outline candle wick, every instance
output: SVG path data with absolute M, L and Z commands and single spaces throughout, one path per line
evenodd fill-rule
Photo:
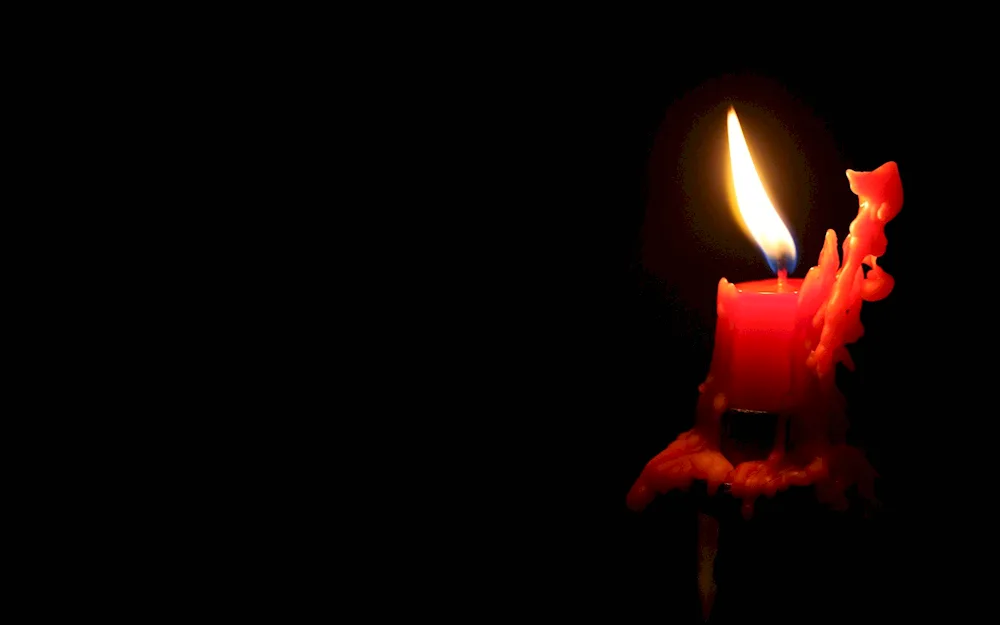
M 780 268 L 778 272 L 777 282 L 778 286 L 778 291 L 780 292 L 784 291 L 786 285 L 787 275 L 787 270 L 784 268 Z

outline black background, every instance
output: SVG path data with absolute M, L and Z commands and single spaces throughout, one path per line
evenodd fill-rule
M 869 171 L 892 159 L 898 164 L 904 188 L 903 210 L 887 228 L 888 250 L 879 262 L 897 281 L 891 296 L 862 308 L 866 335 L 850 348 L 858 371 L 837 373 L 849 401 L 852 441 L 864 448 L 881 477 L 878 487 L 883 506 L 869 524 L 831 535 L 829 543 L 844 545 L 812 563 L 830 579 L 846 580 L 800 622 L 847 618 L 882 620 L 932 614 L 954 617 L 979 596 L 974 563 L 989 534 L 983 511 L 989 459 L 981 452 L 988 425 L 976 416 L 989 410 L 981 399 L 990 367 L 979 363 L 990 335 L 979 328 L 982 280 L 972 268 L 989 258 L 988 241 L 976 241 L 975 209 L 967 191 L 981 180 L 967 157 L 948 157 L 976 150 L 978 104 L 948 63 L 934 68 L 901 55 L 870 62 L 788 58 L 694 63 L 678 50 L 613 53 L 574 58 L 533 87 L 522 167 L 535 184 L 523 227 L 539 245 L 517 262 L 518 357 L 499 378 L 519 390 L 493 437 L 508 443 L 495 459 L 503 488 L 490 515 L 510 521 L 494 538 L 502 563 L 515 558 L 511 577 L 497 587 L 503 603 L 542 605 L 564 616 L 604 615 L 612 620 L 686 622 L 696 618 L 694 590 L 694 516 L 688 500 L 667 497 L 639 516 L 625 509 L 625 495 L 647 461 L 693 423 L 697 389 L 710 365 L 717 282 L 770 278 L 770 268 L 728 212 L 725 112 L 735 105 L 761 177 L 796 238 L 799 254 L 796 278 L 816 263 L 825 230 L 832 227 L 841 243 L 859 207 L 843 171 Z M 761 575 L 774 575 L 774 593 L 746 611 L 747 618 L 787 615 L 796 602 L 781 590 L 810 572 L 797 567 L 762 566 Z

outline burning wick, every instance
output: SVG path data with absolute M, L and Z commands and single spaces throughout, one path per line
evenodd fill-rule
M 787 256 L 781 255 L 776 259 L 777 273 L 777 292 L 785 292 L 788 271 L 787 270 L 789 260 Z

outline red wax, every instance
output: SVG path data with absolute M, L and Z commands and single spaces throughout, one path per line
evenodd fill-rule
M 713 367 L 713 375 L 718 376 L 718 387 L 725 397 L 726 408 L 778 412 L 790 407 L 792 371 L 792 341 L 796 330 L 798 295 L 801 279 L 772 279 L 728 285 L 719 289 L 715 358 L 721 359 L 718 367 Z

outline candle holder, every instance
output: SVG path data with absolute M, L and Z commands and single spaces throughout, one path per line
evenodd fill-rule
M 865 545 L 871 542 L 872 528 L 865 520 L 869 517 L 869 502 L 852 487 L 844 493 L 850 503 L 846 510 L 834 510 L 820 501 L 814 486 L 795 486 L 756 501 L 752 518 L 746 519 L 741 499 L 732 495 L 732 483 L 723 483 L 715 494 L 709 495 L 705 481 L 694 482 L 689 493 L 699 516 L 699 582 L 710 589 L 709 623 L 753 622 L 757 618 L 771 622 L 842 622 L 857 616 L 857 605 L 862 605 L 871 590 L 871 574 L 856 569 L 867 553 Z M 720 448 L 734 466 L 744 462 L 766 460 L 774 451 L 774 444 L 784 445 L 788 438 L 777 434 L 777 428 L 788 420 L 775 413 L 737 409 L 724 412 L 720 425 Z M 817 610 L 822 610 L 823 617 L 818 619 Z
M 878 597 L 885 580 L 880 579 L 879 561 L 882 526 L 878 517 L 865 518 L 863 499 L 850 492 L 852 504 L 847 511 L 835 511 L 818 500 L 814 487 L 793 487 L 772 497 L 760 497 L 752 519 L 744 519 L 741 500 L 733 496 L 727 484 L 709 496 L 706 482 L 697 479 L 687 491 L 673 491 L 656 499 L 643 513 L 632 518 L 633 530 L 646 557 L 634 564 L 641 571 L 638 595 L 657 601 L 649 607 L 633 607 L 635 619 L 658 618 L 677 623 L 832 623 L 869 622 L 865 617 L 873 608 L 888 609 Z M 712 587 L 707 610 L 705 604 L 707 596 L 698 591 L 702 583 Z M 715 530 L 708 544 L 703 541 L 705 531 Z
M 864 605 L 873 585 L 870 572 L 859 566 L 869 557 L 865 545 L 871 542 L 872 529 L 855 509 L 846 513 L 836 512 L 818 503 L 812 487 L 794 487 L 759 503 L 753 519 L 745 520 L 740 511 L 740 502 L 723 492 L 704 500 L 700 510 L 716 522 L 717 540 L 711 571 L 715 589 L 708 623 L 763 622 L 848 622 L 858 617 L 857 606 Z M 703 528 L 706 524 L 703 517 L 698 525 Z

